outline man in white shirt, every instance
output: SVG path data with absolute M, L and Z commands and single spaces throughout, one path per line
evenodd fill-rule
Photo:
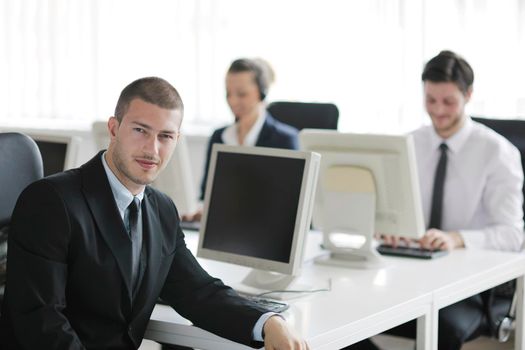
M 448 148 L 448 162 L 443 197 L 443 216 L 440 230 L 430 227 L 421 244 L 429 248 L 452 249 L 462 247 L 516 251 L 520 250 L 523 241 L 522 196 L 521 190 L 523 178 L 519 152 L 504 138 L 490 129 L 465 117 L 459 130 L 447 138 L 443 138 L 437 129 L 431 126 L 421 128 L 414 132 L 423 210 L 426 222 L 430 221 L 434 170 L 440 156 L 439 145 L 444 141 Z M 432 95 L 427 95 L 427 99 L 433 99 Z
M 444 51 L 430 61 L 426 66 L 423 76 L 426 109 L 432 119 L 432 125 L 423 127 L 413 132 L 416 149 L 423 208 L 426 222 L 430 224 L 433 187 L 436 167 L 441 153 L 439 145 L 443 143 L 447 145 L 447 163 L 443 197 L 441 228 L 431 227 L 420 243 L 425 247 L 445 249 L 464 248 L 476 248 L 512 251 L 519 251 L 524 240 L 523 230 L 522 193 L 523 175 L 519 152 L 508 140 L 483 125 L 473 121 L 465 113 L 465 106 L 471 98 L 473 77 L 472 69 L 464 59 L 451 52 Z
M 430 249 L 491 249 L 509 251 L 520 251 L 524 240 L 523 227 L 522 193 L 523 177 L 519 151 L 505 138 L 481 124 L 473 121 L 465 113 L 465 107 L 471 98 L 474 75 L 472 68 L 463 58 L 450 51 L 442 51 L 426 64 L 422 76 L 426 109 L 433 125 L 423 127 L 413 132 L 417 159 L 424 215 L 428 230 L 420 242 L 422 247 Z M 464 342 L 475 338 L 487 330 L 486 304 L 480 294 L 452 305 L 440 311 L 438 350 L 459 350 Z M 415 336 L 415 321 L 395 328 L 387 333 L 411 337 Z M 377 349 L 370 341 L 365 340 L 350 349 Z M 403 244 L 397 237 L 383 237 L 386 244 Z

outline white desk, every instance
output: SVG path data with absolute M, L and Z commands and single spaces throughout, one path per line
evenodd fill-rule
M 515 348 L 525 350 L 523 342 L 523 277 L 525 273 L 525 255 L 487 251 L 468 251 L 458 250 L 445 257 L 430 261 L 400 258 L 387 258 L 388 265 L 384 268 L 373 270 L 348 269 L 306 264 L 300 281 L 313 281 L 320 277 L 332 280 L 332 291 L 313 294 L 290 301 L 292 307 L 283 314 L 294 327 L 301 333 L 312 349 L 339 349 L 413 319 L 418 319 L 418 349 L 437 349 L 437 319 L 439 309 L 513 278 L 518 278 L 519 292 L 517 315 L 518 321 Z M 167 306 L 156 306 L 146 333 L 146 338 L 158 341 L 207 349 L 250 349 L 245 346 L 234 343 L 193 326 Z M 238 282 L 248 273 L 247 268 L 201 259 L 202 266 L 211 274 L 221 278 L 229 285 Z M 309 238 L 308 252 L 315 250 L 318 240 Z M 188 242 L 190 247 L 194 246 L 196 238 L 189 235 Z

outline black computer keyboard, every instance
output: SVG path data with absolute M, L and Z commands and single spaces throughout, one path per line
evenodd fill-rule
M 272 312 L 279 313 L 283 312 L 289 308 L 289 304 L 285 302 L 261 297 L 253 296 L 247 296 L 245 295 L 243 296 L 260 306 Z
M 180 224 L 181 229 L 184 230 L 199 231 L 200 229 L 200 221 L 180 221 L 179 226 Z
M 256 304 L 272 312 L 279 313 L 283 312 L 289 308 L 289 304 L 285 302 L 256 296 L 240 294 L 244 297 L 250 300 Z M 157 304 L 170 305 L 159 298 L 157 301 Z
M 423 259 L 431 259 L 446 255 L 449 252 L 445 250 L 432 250 L 424 249 L 417 247 L 398 246 L 394 247 L 386 245 L 378 245 L 377 250 L 380 254 L 387 255 L 405 257 L 409 257 Z

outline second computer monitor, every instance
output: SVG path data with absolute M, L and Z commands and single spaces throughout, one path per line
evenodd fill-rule
M 180 135 L 177 144 L 176 148 L 169 162 L 166 167 L 159 175 L 152 185 L 159 190 L 167 194 L 175 203 L 180 214 L 194 213 L 198 208 L 198 200 L 191 169 L 191 165 L 188 147 L 184 135 Z
M 77 155 L 80 141 L 79 138 L 74 136 L 60 135 L 34 134 L 30 133 L 28 135 L 35 141 L 40 151 L 42 157 L 44 172 L 44 176 L 48 176 L 57 173 L 76 167 Z
M 360 264 L 365 267 L 381 265 L 381 261 L 375 249 L 373 236 L 377 233 L 401 236 L 412 238 L 419 238 L 425 233 L 414 147 L 411 135 L 384 135 L 341 133 L 334 131 L 305 130 L 300 133 L 301 149 L 320 153 L 322 156 L 316 204 L 314 211 L 314 226 L 323 231 L 324 237 L 324 246 L 331 251 L 331 258 L 328 263 L 345 265 Z
M 297 275 L 302 263 L 303 244 L 310 222 L 320 157 L 316 153 L 257 147 L 236 147 L 215 144 L 212 150 L 197 256 L 252 267 L 258 271 L 260 284 L 254 283 L 258 278 L 245 280 L 246 284 L 263 289 L 281 289 L 289 280 L 282 285 L 272 284 L 265 285 L 263 273 L 269 271 L 291 276 Z

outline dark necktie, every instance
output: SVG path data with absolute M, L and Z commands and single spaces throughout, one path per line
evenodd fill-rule
M 140 201 L 137 197 L 133 197 L 133 199 L 131 203 L 130 203 L 128 207 L 129 213 L 129 232 L 131 237 L 133 237 L 133 233 L 136 233 L 138 222 L 138 211 L 140 203 Z
M 140 251 L 139 243 L 140 239 L 139 235 L 140 235 L 138 224 L 140 200 L 136 197 L 133 197 L 133 200 L 128 207 L 129 213 L 129 232 L 132 243 L 132 282 L 133 289 L 135 289 L 138 276 L 139 267 Z
M 430 220 L 428 227 L 429 228 L 441 229 L 442 217 L 443 198 L 444 184 L 446 174 L 447 162 L 447 154 L 448 146 L 444 143 L 440 144 L 441 155 L 439 161 L 436 168 L 434 182 L 432 197 L 431 213 Z

